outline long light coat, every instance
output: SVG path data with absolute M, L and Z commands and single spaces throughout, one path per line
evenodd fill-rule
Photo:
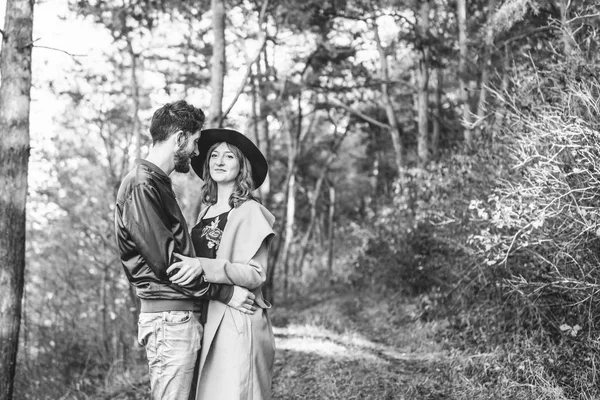
M 255 305 L 260 308 L 252 315 L 247 315 L 216 301 L 210 301 L 206 321 L 200 358 L 200 372 L 196 400 L 270 400 L 272 376 L 275 352 L 275 346 L 271 323 L 266 311 L 271 305 L 262 297 L 261 286 L 266 281 L 268 248 L 274 233 L 272 228 L 275 218 L 269 211 L 257 202 L 250 200 L 231 210 L 221 240 L 215 259 L 200 258 L 207 282 L 233 284 L 249 288 L 255 295 Z M 204 216 L 206 209 L 198 216 L 198 221 Z

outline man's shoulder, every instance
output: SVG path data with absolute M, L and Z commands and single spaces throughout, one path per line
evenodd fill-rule
M 131 170 L 126 175 L 121 182 L 118 193 L 117 198 L 119 200 L 123 200 L 137 187 L 149 185 L 153 185 L 152 183 L 153 181 L 151 171 L 145 166 L 141 164 L 138 164 Z

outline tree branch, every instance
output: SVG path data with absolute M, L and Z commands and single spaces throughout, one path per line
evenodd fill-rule
M 57 51 L 64 53 L 72 57 L 81 57 L 88 56 L 85 54 L 74 54 L 61 49 L 45 46 L 34 46 L 32 47 L 46 49 L 50 50 Z
M 244 88 L 250 76 L 252 71 L 252 67 L 258 60 L 266 44 L 268 35 L 266 30 L 267 28 L 263 26 L 262 37 L 262 41 L 254 58 L 249 62 L 247 66 L 245 75 L 231 103 L 226 110 L 222 114 L 221 120 L 225 120 L 225 119 L 236 103 Z M 259 25 L 263 25 L 267 7 L 269 0 L 265 0 L 261 8 L 259 16 Z
M 332 105 L 340 107 L 344 109 L 362 119 L 370 123 L 379 127 L 387 130 L 391 130 L 393 128 L 389 125 L 376 120 L 357 110 L 352 108 L 349 106 L 336 99 L 331 99 L 330 102 Z

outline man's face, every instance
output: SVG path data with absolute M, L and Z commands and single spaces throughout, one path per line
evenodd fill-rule
M 180 141 L 179 146 L 174 155 L 175 169 L 176 172 L 185 173 L 189 172 L 190 166 L 191 158 L 197 155 L 197 143 L 199 139 L 200 135 L 200 131 L 198 131 L 188 137 Z

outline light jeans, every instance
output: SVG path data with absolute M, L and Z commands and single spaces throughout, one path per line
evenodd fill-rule
M 140 313 L 138 323 L 138 343 L 145 347 L 149 366 L 151 389 L 151 399 L 156 400 L 187 400 L 190 396 L 194 399 L 195 393 L 191 393 L 196 383 L 195 370 L 201 346 L 203 328 L 199 321 L 200 314 L 192 311 L 163 311 L 165 312 Z

